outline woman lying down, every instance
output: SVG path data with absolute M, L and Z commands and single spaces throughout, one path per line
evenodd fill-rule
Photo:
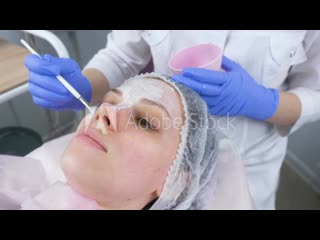
M 215 130 L 207 110 L 205 102 L 193 91 L 177 83 L 173 83 L 169 78 L 152 73 L 135 77 L 126 81 L 118 88 L 108 92 L 99 108 L 92 114 L 84 118 L 69 142 L 63 153 L 61 159 L 55 159 L 58 167 L 47 167 L 45 158 L 50 158 L 54 156 L 42 156 L 42 159 L 0 156 L 0 209 L 7 209 L 201 209 L 231 208 L 250 209 L 252 206 L 240 160 L 230 142 Z M 236 169 L 227 175 L 226 169 Z M 62 174 L 59 178 L 59 170 Z

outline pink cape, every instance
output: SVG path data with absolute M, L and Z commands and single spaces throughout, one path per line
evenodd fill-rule
M 57 179 L 53 184 L 52 182 L 48 177 L 40 161 L 36 159 L 25 157 L 17 157 L 5 155 L 0 155 L 0 209 L 7 210 L 11 209 L 34 210 L 100 210 L 102 209 L 95 201 L 84 196 L 75 191 L 67 184 Z

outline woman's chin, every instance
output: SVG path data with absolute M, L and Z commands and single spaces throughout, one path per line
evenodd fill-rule
M 69 159 L 69 156 L 64 156 L 62 159 L 61 164 L 61 168 L 67 180 L 67 183 L 76 191 L 88 197 L 92 197 L 87 194 L 88 184 L 87 178 L 89 177 L 83 173 L 89 170 L 89 168 L 84 165 L 74 161 L 73 157 Z

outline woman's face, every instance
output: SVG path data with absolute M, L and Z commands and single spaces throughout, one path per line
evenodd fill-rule
M 78 128 L 74 137 L 68 146 L 61 160 L 61 165 L 66 177 L 73 188 L 83 194 L 96 200 L 101 206 L 112 209 L 141 209 L 148 203 L 159 196 L 166 178 L 169 169 L 175 158 L 180 140 L 180 130 L 183 124 L 183 112 L 180 98 L 177 92 L 168 84 L 158 79 L 148 78 L 127 81 L 120 87 L 107 93 L 104 98 L 103 103 L 98 109 L 96 113 L 83 119 Z

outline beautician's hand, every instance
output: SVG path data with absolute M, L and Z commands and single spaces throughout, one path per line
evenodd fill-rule
M 75 111 L 84 109 L 83 104 L 77 99 L 57 80 L 55 76 L 61 74 L 89 103 L 91 100 L 92 90 L 88 79 L 83 75 L 79 66 L 76 62 L 71 59 L 54 57 L 50 55 L 44 55 L 43 59 L 31 54 L 25 58 L 25 65 L 29 71 L 29 90 L 32 96 L 34 103 L 46 109 L 63 110 L 75 110 Z
M 273 116 L 277 109 L 279 104 L 279 92 L 275 89 L 267 88 L 257 83 L 241 66 L 227 58 L 223 56 L 222 66 L 227 72 L 213 71 L 204 69 L 192 68 L 186 68 L 181 75 L 174 75 L 173 80 L 181 83 L 191 88 L 200 94 L 207 103 L 209 111 L 212 115 L 225 116 L 243 116 L 257 120 L 265 120 Z

